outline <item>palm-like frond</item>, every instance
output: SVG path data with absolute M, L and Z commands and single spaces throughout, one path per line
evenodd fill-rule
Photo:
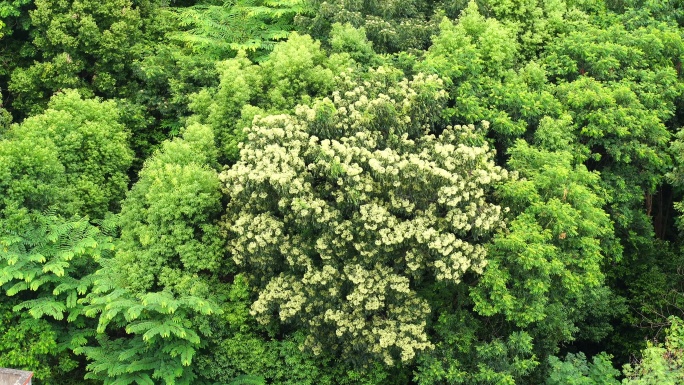
M 218 59 L 229 57 L 239 50 L 254 52 L 261 50 L 266 51 L 272 50 L 274 43 L 286 38 L 293 29 L 292 25 L 295 15 L 310 14 L 313 10 L 305 0 L 237 0 L 226 2 L 222 5 L 200 5 L 184 8 L 168 8 L 170 13 L 185 30 L 171 34 L 170 38 L 181 43 L 194 51 L 201 51 Z
M 92 284 L 91 271 L 94 259 L 99 257 L 103 247 L 108 250 L 110 243 L 109 237 L 104 236 L 85 218 L 66 220 L 51 213 L 31 215 L 24 228 L 0 231 L 0 283 L 5 295 L 13 296 L 23 293 L 29 298 L 15 307 L 15 311 L 26 309 L 35 318 L 49 316 L 57 320 L 62 320 L 66 314 L 68 321 L 75 320 L 82 312 L 82 307 L 78 303 L 78 297 L 83 296 Z

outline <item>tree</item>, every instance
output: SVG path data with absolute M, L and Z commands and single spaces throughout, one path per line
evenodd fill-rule
M 328 1 L 315 0 L 310 3 L 316 11 L 313 15 L 303 15 L 297 19 L 301 29 L 316 38 L 324 41 L 328 40 L 331 29 L 335 23 L 349 24 L 356 28 L 364 28 L 379 53 L 392 53 L 409 50 L 419 50 L 427 48 L 431 36 L 436 33 L 440 17 L 434 17 L 437 12 L 446 2 L 429 0 L 389 1 L 342 1 L 338 0 Z
M 102 268 L 93 277 L 95 285 L 87 300 L 86 314 L 98 319 L 98 344 L 77 349 L 90 360 L 87 377 L 108 383 L 144 383 L 187 384 L 196 383 L 197 373 L 191 365 L 196 352 L 204 343 L 200 337 L 206 330 L 201 317 L 222 313 L 211 288 L 219 284 L 225 274 L 230 274 L 223 261 L 223 245 L 217 222 L 221 209 L 220 185 L 216 169 L 216 151 L 211 128 L 194 124 L 188 127 L 180 138 L 165 143 L 160 150 L 146 162 L 139 179 L 122 204 L 122 210 L 117 219 L 121 234 L 115 243 L 117 251 L 112 258 L 101 261 Z
M 78 300 L 85 297 L 92 283 L 89 278 L 96 268 L 97 259 L 111 248 L 110 238 L 82 216 L 88 214 L 100 219 L 117 204 L 127 187 L 127 171 L 132 157 L 127 145 L 128 136 L 118 120 L 116 105 L 96 100 L 83 100 L 76 91 L 68 91 L 52 98 L 46 111 L 3 130 L 0 140 L 0 284 L 2 290 L 5 318 L 12 321 L 2 332 L 2 358 L 6 364 L 36 370 L 36 377 L 47 383 L 81 383 L 84 369 L 80 359 L 73 354 L 73 349 L 82 345 L 94 334 L 93 324 L 84 316 Z M 13 333 L 35 343 L 25 356 L 17 356 L 10 349 L 23 349 L 27 346 L 13 338 Z M 54 339 L 50 344 L 39 333 Z M 24 315 L 10 314 L 26 309 Z
M 192 106 L 197 113 L 190 121 L 205 123 L 211 126 L 215 133 L 219 149 L 219 159 L 223 164 L 235 162 L 238 156 L 238 145 L 245 137 L 241 129 L 250 125 L 255 115 L 266 113 L 276 113 L 293 111 L 294 107 L 300 102 L 309 100 L 313 97 L 328 94 L 333 88 L 333 72 L 330 68 L 332 60 L 327 58 L 319 43 L 313 41 L 311 37 L 292 34 L 287 41 L 276 46 L 268 59 L 259 65 L 252 64 L 244 54 L 217 64 L 220 75 L 220 85 L 214 90 L 208 90 L 197 95 Z
M 498 186 L 493 197 L 509 210 L 506 214 L 507 227 L 496 234 L 487 245 L 488 262 L 480 276 L 470 277 L 464 288 L 433 287 L 430 291 L 435 308 L 435 351 L 423 355 L 417 366 L 416 379 L 420 384 L 455 384 L 540 383 L 546 379 L 548 366 L 544 364 L 549 356 L 557 353 L 562 345 L 578 339 L 597 341 L 610 333 L 610 318 L 622 308 L 606 287 L 602 266 L 618 252 L 609 217 L 603 209 L 603 192 L 599 184 L 599 175 L 588 171 L 574 156 L 570 142 L 572 136 L 566 129 L 568 122 L 548 119 L 543 120 L 532 144 L 520 139 L 509 151 L 508 167 L 512 176 Z
M 654 309 L 672 309 L 672 297 L 664 287 L 677 288 L 681 285 L 672 273 L 679 264 L 674 247 L 665 241 L 675 239 L 668 222 L 671 217 L 670 189 L 663 178 L 671 165 L 668 143 L 681 118 L 678 110 L 681 88 L 678 69 L 681 53 L 681 35 L 671 21 L 656 20 L 651 12 L 653 4 L 631 10 L 623 15 L 612 14 L 596 3 L 527 2 L 519 7 L 509 7 L 500 2 L 479 1 L 469 3 L 456 21 L 442 21 L 441 32 L 416 68 L 429 73 L 437 73 L 444 77 L 449 91 L 449 107 L 444 113 L 455 123 L 468 123 L 484 119 L 492 122 L 491 137 L 498 151 L 500 164 L 504 164 L 520 138 L 538 150 L 537 133 L 544 130 L 541 124 L 549 119 L 557 121 L 568 130 L 567 149 L 575 164 L 583 163 L 588 170 L 600 172 L 598 183 L 603 208 L 610 216 L 616 239 L 600 246 L 602 254 L 613 262 L 603 268 L 614 291 L 627 299 L 629 307 L 638 311 L 624 314 L 620 332 L 608 335 L 638 344 L 643 336 L 625 337 L 636 330 L 630 327 L 645 318 L 657 325 L 664 320 Z M 634 345 L 615 349 L 612 353 L 623 360 L 622 352 L 636 349 Z M 543 47 L 534 42 L 543 36 L 556 36 Z
M 593 357 L 592 362 L 588 363 L 585 354 L 580 352 L 576 354 L 569 353 L 563 361 L 554 356 L 549 358 L 549 362 L 551 366 L 551 373 L 545 384 L 549 385 L 619 385 L 620 383 L 616 378 L 621 373 L 612 367 L 611 356 L 604 353 L 597 354 Z
M 522 64 L 519 60 L 522 45 L 517 41 L 515 28 L 494 18 L 483 17 L 474 1 L 460 14 L 457 23 L 444 18 L 439 26 L 440 33 L 433 38 L 433 43 L 427 51 L 423 60 L 416 65 L 421 71 L 438 74 L 445 79 L 449 93 L 449 103 L 444 112 L 454 123 L 465 124 L 485 120 L 491 122 L 490 136 L 495 136 L 497 147 L 503 150 L 501 154 L 519 138 L 524 137 L 535 130 L 544 116 L 560 118 L 562 114 L 562 106 L 554 97 L 544 67 L 534 60 Z
M 69 88 L 78 89 L 85 97 L 100 96 L 110 97 L 125 95 L 131 76 L 132 63 L 142 54 L 143 28 L 143 18 L 149 10 L 149 4 L 127 0 L 113 0 L 105 2 L 36 0 L 33 4 L 35 8 L 30 13 L 29 40 L 24 53 L 33 59 L 27 64 L 20 63 L 12 70 L 9 88 L 13 113 L 21 117 L 41 111 L 49 97 L 55 92 Z
M 171 9 L 183 30 L 172 33 L 170 37 L 197 52 L 203 51 L 208 55 L 216 59 L 225 59 L 230 57 L 240 50 L 252 52 L 257 56 L 272 50 L 277 41 L 285 39 L 294 29 L 293 20 L 299 15 L 312 13 L 308 1 L 303 0 L 238 0 L 217 4 L 211 1 L 201 2 L 190 7 L 180 7 Z
M 667 385 L 681 383 L 684 379 L 684 357 L 682 353 L 684 346 L 683 333 L 684 331 L 681 319 L 673 316 L 668 319 L 670 323 L 664 343 L 665 344 L 648 343 L 646 348 L 642 352 L 642 359 L 633 365 L 629 364 L 625 365 L 624 372 L 626 379 L 622 382 L 626 385 L 651 385 L 660 384 Z
M 0 330 L 0 359 L 3 365 L 34 371 L 37 379 L 46 384 L 83 384 L 84 367 L 78 357 L 74 355 L 73 350 L 85 344 L 94 334 L 94 324 L 84 316 L 83 307 L 79 302 L 89 290 L 92 284 L 91 276 L 101 255 L 111 250 L 111 239 L 82 217 L 66 220 L 58 216 L 29 212 L 10 213 L 4 210 L 0 218 L 0 284 L 3 300 L 3 326 Z
M 501 208 L 488 202 L 486 194 L 493 184 L 506 178 L 506 173 L 492 163 L 492 152 L 474 127 L 440 127 L 440 108 L 445 96 L 440 79 L 419 74 L 411 80 L 403 79 L 399 71 L 381 66 L 363 75 L 347 69 L 337 82 L 342 87 L 331 96 L 297 108 L 295 115 L 278 115 L 256 118 L 242 147 L 240 161 L 220 175 L 229 199 L 224 224 L 233 260 L 249 274 L 250 283 L 260 291 L 251 311 L 265 325 L 277 320 L 308 330 L 306 346 L 317 354 L 324 350 L 339 351 L 346 359 L 363 365 L 367 359 L 382 360 L 388 365 L 412 360 L 417 352 L 432 348 L 424 321 L 431 307 L 416 291 L 426 282 L 441 281 L 457 284 L 466 271 L 480 272 L 487 262 L 482 244 L 501 223 Z
M 102 102 L 96 99 L 82 99 L 78 92 L 71 90 L 53 97 L 44 113 L 25 119 L 22 123 L 11 126 L 0 143 L 0 156 L 7 157 L 0 183 L 7 191 L 4 197 L 6 205 L 16 204 L 20 207 L 41 211 L 49 208 L 62 215 L 88 215 L 92 218 L 103 218 L 108 211 L 115 209 L 127 189 L 128 178 L 127 172 L 132 160 L 132 153 L 128 147 L 129 132 L 119 122 L 118 110 L 113 102 Z

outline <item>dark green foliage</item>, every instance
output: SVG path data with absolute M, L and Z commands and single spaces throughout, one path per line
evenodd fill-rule
M 306 32 L 317 38 L 326 39 L 333 27 L 334 23 L 349 24 L 356 28 L 364 28 L 378 52 L 389 53 L 414 49 L 425 49 L 429 44 L 430 37 L 437 32 L 437 27 L 440 17 L 435 13 L 443 2 L 428 0 L 408 0 L 404 1 L 388 0 L 353 1 L 333 0 L 329 1 L 311 0 L 311 4 L 316 11 L 314 15 L 306 15 L 298 19 L 299 26 Z
M 506 337 L 492 336 L 489 328 L 464 308 L 458 309 L 448 309 L 442 308 L 440 316 L 435 325 L 435 333 L 436 347 L 434 351 L 420 356 L 414 374 L 414 381 L 419 385 L 438 384 L 514 384 L 528 376 L 540 364 L 533 352 L 533 340 L 527 332 L 514 332 Z M 455 305 L 460 307 L 468 303 L 464 300 Z
M 218 74 L 214 61 L 206 56 L 191 54 L 176 46 L 164 42 L 149 48 L 149 53 L 141 60 L 135 64 L 134 73 L 137 80 L 141 85 L 140 89 L 130 98 L 118 100 L 123 123 L 133 132 L 131 147 L 136 153 L 137 163 L 134 170 L 139 171 L 145 159 L 149 158 L 164 140 L 178 136 L 192 112 L 189 108 L 190 96 L 204 87 L 215 87 L 218 83 Z M 160 23 L 165 23 L 166 19 L 161 18 Z
M 263 377 L 258 376 L 246 375 L 242 375 L 237 377 L 227 384 L 230 385 L 265 385 L 266 383 Z
M 79 89 L 84 96 L 110 96 L 122 95 L 131 74 L 131 63 L 141 55 L 142 26 L 141 9 L 129 0 L 87 1 L 68 1 L 36 0 L 32 5 L 36 8 L 30 12 L 30 56 L 34 61 L 12 71 L 9 87 L 12 97 L 12 108 L 17 115 L 40 112 L 50 95 L 57 91 L 68 88 Z

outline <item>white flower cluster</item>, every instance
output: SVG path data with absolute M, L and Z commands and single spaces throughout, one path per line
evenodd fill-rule
M 367 75 L 370 80 L 358 81 L 351 70 L 339 78 L 340 91 L 309 106 L 298 106 L 295 116 L 256 117 L 241 151 L 241 160 L 221 175 L 229 201 L 224 226 L 234 261 L 252 273 L 252 278 L 261 291 L 251 310 L 261 323 L 274 319 L 302 324 L 311 332 L 307 345 L 315 352 L 325 349 L 338 349 L 347 354 L 371 354 L 389 364 L 396 360 L 409 361 L 417 351 L 431 348 L 425 329 L 425 318 L 431 309 L 415 292 L 413 279 L 431 273 L 436 279 L 458 283 L 466 271 L 481 272 L 486 263 L 485 249 L 474 240 L 485 238 L 503 224 L 501 208 L 486 201 L 492 185 L 507 178 L 507 173 L 492 162 L 493 152 L 471 126 L 447 127 L 440 131 L 434 130 L 445 95 L 438 77 L 419 75 L 412 80 L 401 79 L 393 69 L 378 68 Z

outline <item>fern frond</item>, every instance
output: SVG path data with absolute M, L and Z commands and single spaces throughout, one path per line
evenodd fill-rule
M 203 51 L 210 55 L 216 55 L 222 58 L 227 57 L 239 50 L 254 52 L 258 50 L 272 50 L 274 43 L 287 37 L 294 28 L 292 24 L 295 16 L 312 12 L 311 4 L 304 0 L 238 0 L 226 3 L 221 6 L 209 5 L 198 5 L 191 7 L 170 9 L 170 12 L 179 24 L 185 31 L 173 33 L 170 36 L 173 40 L 185 45 L 194 51 Z
M 190 345 L 176 345 L 170 349 L 169 353 L 171 357 L 175 357 L 179 356 L 181 357 L 181 361 L 184 366 L 189 366 L 195 353 L 195 349 Z
M 24 309 L 28 309 L 29 314 L 36 319 L 41 318 L 45 315 L 51 316 L 56 320 L 62 320 L 64 317 L 64 313 L 66 310 L 66 306 L 60 302 L 56 301 L 51 297 L 44 297 L 38 299 L 25 301 L 13 308 L 12 310 L 17 312 Z
M 20 292 L 28 289 L 28 284 L 25 282 L 17 282 L 17 283 L 13 285 L 8 289 L 6 291 L 7 296 L 11 296 L 15 295 Z

